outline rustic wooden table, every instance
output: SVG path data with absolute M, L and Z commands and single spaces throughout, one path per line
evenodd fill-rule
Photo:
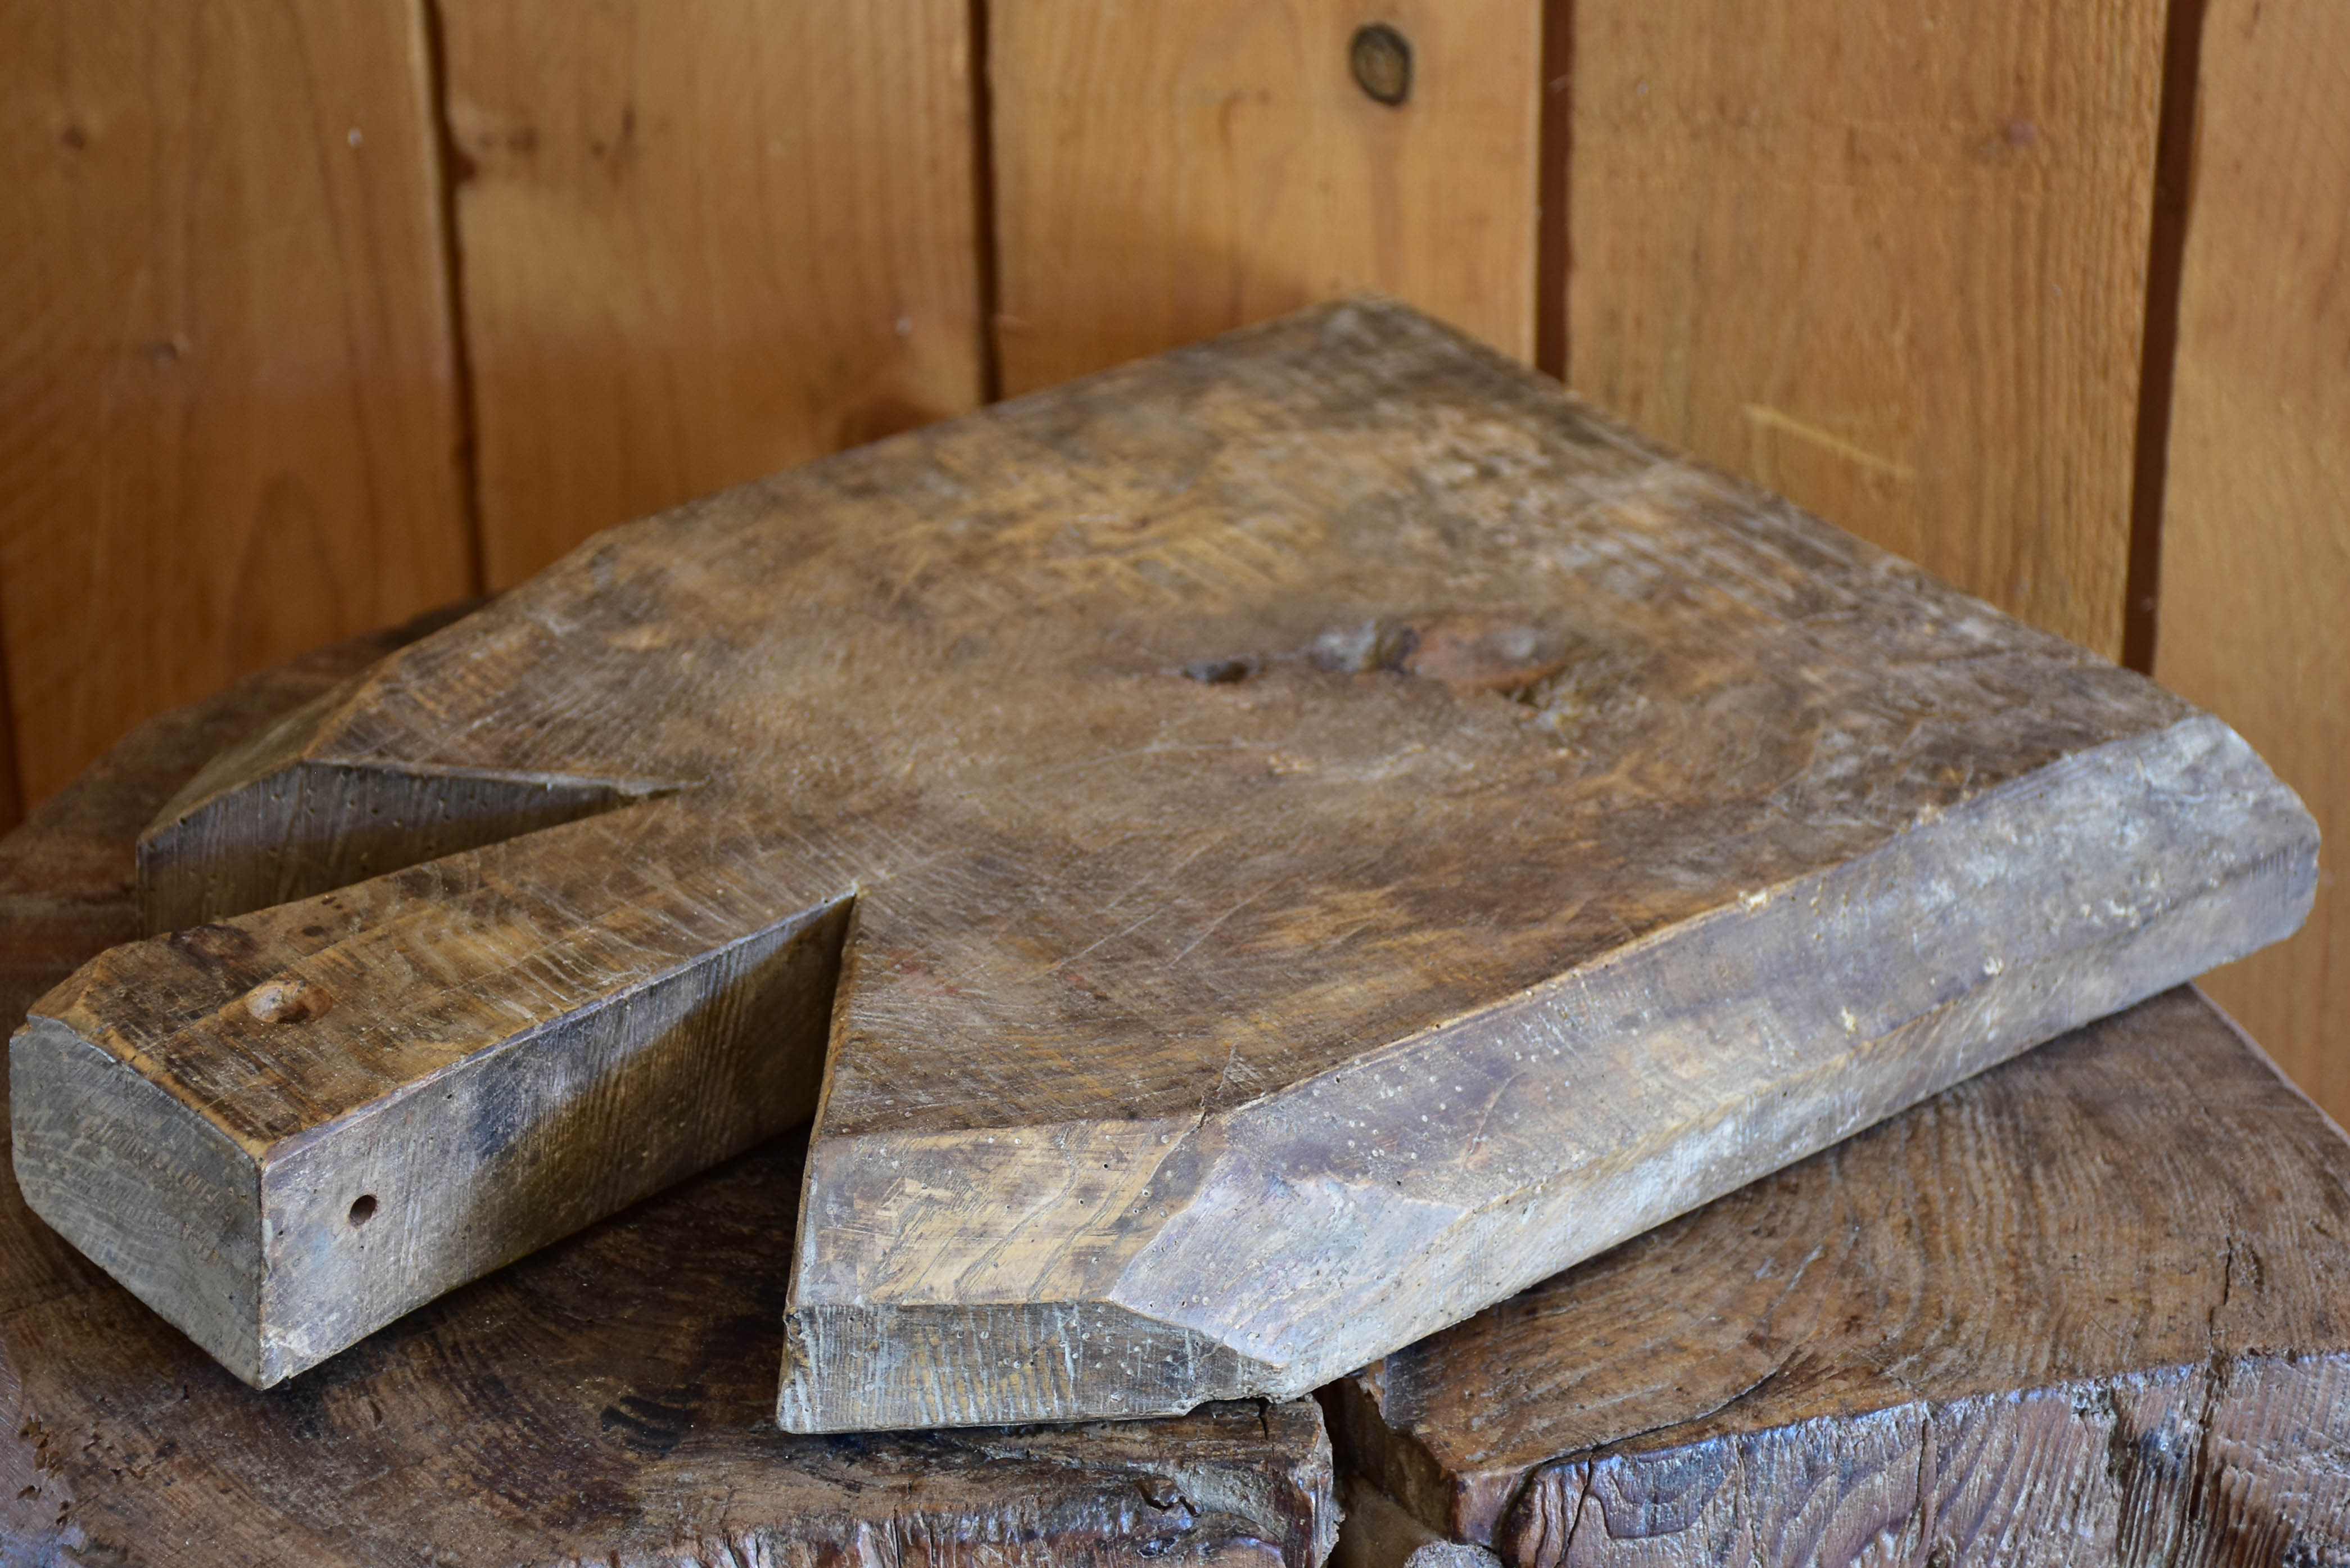
M 1873 1562 L 2322 1563 L 2350 1555 L 2350 1145 L 2199 996 L 2182 990 L 2056 1043 L 1568 1272 L 1326 1391 L 1351 1515 L 1339 1556 L 1353 1565 L 1484 1552 L 1523 1564 Z M 1313 1405 L 1213 1407 L 1178 1420 L 1056 1429 L 801 1439 L 770 1420 L 785 1272 L 775 1248 L 741 1244 L 797 1190 L 789 1142 L 760 1151 L 442 1300 L 278 1390 L 241 1386 L 41 1226 L 0 1179 L 0 1562 L 283 1564 L 835 1562 L 1317 1561 L 1336 1527 L 1331 1457 Z M 397 643 L 392 633 L 327 649 L 144 727 L 0 847 L 0 1004 L 13 1012 L 93 952 L 132 935 L 130 836 L 206 757 Z

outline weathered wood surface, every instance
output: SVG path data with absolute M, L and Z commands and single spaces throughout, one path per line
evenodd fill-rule
M 19 836 L 0 842 L 0 1018 L 20 1020 L 31 1003 L 97 953 L 142 935 L 136 898 L 135 840 L 149 820 L 213 756 L 246 739 L 278 716 L 322 696 L 389 653 L 454 618 L 454 609 L 433 612 L 400 628 L 332 644 L 244 679 L 203 701 L 146 722 L 99 758 L 81 776 L 37 807 Z
M 2210 0 L 2204 15 L 2192 189 L 2181 281 L 2155 666 L 2157 676 L 2238 726 L 2297 788 L 2329 832 L 2350 830 L 2350 206 L 2337 196 L 2350 182 L 2350 102 L 2340 63 L 2350 57 L 2350 8 L 2324 0 Z M 2322 885 L 2309 927 L 2293 941 L 2208 981 L 2211 992 L 2336 1118 L 2350 1119 L 2350 1060 L 2327 1025 L 2350 1014 L 2350 909 L 2337 886 Z
M 2315 841 L 2305 814 L 2230 731 L 2141 680 L 2007 619 L 1771 498 L 1644 445 L 1495 355 L 1399 306 L 1326 308 L 793 472 L 609 535 L 205 772 L 143 842 L 145 896 L 177 933 L 109 953 L 44 1001 L 14 1046 L 17 1170 L 36 1208 L 244 1377 L 269 1384 L 445 1290 L 765 1134 L 824 1079 L 797 1244 L 780 1419 L 795 1430 L 951 1425 L 1180 1410 L 1209 1397 L 1298 1394 L 2052 1035 L 2284 933 L 2308 903 Z M 527 816 L 635 802 L 484 847 Z
M 1312 1404 L 1219 1406 L 1166 1421 L 1036 1432 L 979 1430 L 931 1437 L 791 1438 L 772 1428 L 776 1326 L 784 1306 L 799 1150 L 769 1147 L 434 1305 L 299 1381 L 263 1393 L 238 1383 L 47 1231 L 0 1175 L 0 1562 L 179 1568 L 385 1568 L 390 1565 L 823 1563 L 1277 1563 L 1314 1568 L 1336 1530 L 1327 1447 Z M 143 727 L 0 846 L 0 1010 L 9 1018 L 90 953 L 134 930 L 132 836 L 213 750 L 358 669 L 392 645 L 388 638 L 334 648 Z
M 1326 1393 L 1342 1461 L 1370 1476 L 1419 1523 L 1530 1568 L 1768 1563 L 2331 1563 L 2350 1548 L 2350 1144 L 2200 995 L 2182 988 L 2026 1055 L 1397 1355 Z

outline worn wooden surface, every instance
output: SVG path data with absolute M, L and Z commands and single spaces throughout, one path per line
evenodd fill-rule
M 64 1244 L 0 1183 L 0 1562 L 128 1563 L 161 1568 L 517 1564 L 875 1561 L 911 1563 L 1318 1563 L 1335 1529 L 1327 1449 L 1312 1404 L 1213 1407 L 1186 1417 L 1105 1428 L 832 1439 L 782 1437 L 772 1428 L 775 1346 L 784 1297 L 800 1150 L 791 1142 L 756 1152 L 412 1316 L 320 1371 L 265 1394 L 244 1387 Z M 0 847 L 0 1012 L 10 1017 L 86 957 L 134 929 L 131 837 L 206 755 L 385 652 L 396 636 L 329 649 L 142 728 Z
M 1326 308 L 810 468 L 620 531 L 207 770 L 162 815 L 142 846 L 146 895 L 183 931 L 109 953 L 45 1000 L 15 1046 L 16 1164 L 36 1209 L 246 1377 L 273 1382 L 423 1300 L 733 1147 L 782 1111 L 785 1059 L 827 1063 L 799 1236 L 781 1418 L 795 1429 L 955 1424 L 1182 1409 L 1203 1398 L 1301 1392 L 2046 1037 L 2290 930 L 2307 903 L 2315 842 L 2305 815 L 2232 733 L 2138 678 L 2002 618 L 1801 514 L 1600 423 L 1541 379 L 1398 306 Z M 570 813 L 588 788 L 632 804 L 477 849 L 469 809 Z M 820 937 L 847 930 L 827 1058 Z M 354 830 L 384 876 L 342 888 Z
M 2183 988 L 2063 1039 L 1410 1348 L 1326 1394 L 1340 1450 L 1420 1521 L 1526 1566 L 1746 1563 L 2287 1563 L 2336 1561 L 2350 1537 L 2350 1144 L 2198 994 Z
M 983 390 L 967 0 L 639 0 L 585 7 L 561 0 L 452 0 L 442 5 L 449 119 L 461 159 L 456 193 L 482 499 L 482 548 L 491 587 L 518 581 L 595 531 L 775 470 L 976 406 Z
M 1541 0 L 1409 0 L 1367 8 L 1353 0 L 1196 0 L 1187 5 L 994 0 L 988 6 L 1001 311 L 995 323 L 1004 390 L 1020 393 L 1368 286 L 1399 296 L 1522 358 L 1532 359 Z M 1407 41 L 1410 60 L 1409 97 L 1395 106 L 1367 97 L 1353 72 L 1349 43 L 1360 26 L 1386 23 Z
M 2163 680 L 2224 715 L 2263 749 L 2330 831 L 2350 835 L 2350 706 L 2343 677 L 2350 668 L 2350 216 L 2338 194 L 2350 180 L 2350 105 L 2341 62 L 2350 56 L 2350 8 L 2307 0 L 2211 0 L 2206 18 L 2193 192 L 2182 286 L 2155 668 Z M 2350 1059 L 2332 1044 L 2325 1021 L 2350 1016 L 2350 918 L 2325 877 L 2309 929 L 2287 947 L 2210 978 L 2211 991 L 2336 1117 L 2350 1116 Z
M 1776 491 L 2022 617 L 2117 658 L 2121 650 L 2164 15 L 2161 5 L 1931 7 L 1889 0 L 1578 0 L 1573 8 L 1572 160 L 1548 173 L 1571 201 L 1567 383 L 1640 427 Z
M 29 802 L 47 798 L 133 722 L 213 690 L 233 676 L 472 591 L 422 14 L 417 0 L 301 0 L 268 6 L 11 0 L 0 6 L 0 623 L 22 780 Z

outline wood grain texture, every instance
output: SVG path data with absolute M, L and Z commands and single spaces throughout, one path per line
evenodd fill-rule
M 21 776 L 16 753 L 14 722 L 6 702 L 6 683 L 5 665 L 5 637 L 0 635 L 0 831 L 12 829 L 23 820 L 24 809 Z
M 412 1317 L 326 1370 L 265 1395 L 240 1386 L 42 1226 L 0 1174 L 0 1561 L 144 1563 L 151 1568 L 371 1568 L 406 1562 L 459 1565 L 875 1561 L 920 1564 L 1317 1564 L 1336 1530 L 1327 1447 L 1312 1405 L 1217 1407 L 1170 1421 L 1059 1430 L 835 1439 L 783 1438 L 773 1430 L 774 1346 L 789 1265 L 771 1237 L 791 1222 L 800 1152 L 790 1143 L 760 1151 Z M 9 1017 L 100 947 L 133 930 L 132 836 L 213 751 L 326 690 L 405 638 L 398 633 L 327 649 L 139 729 L 0 846 L 0 1012 Z
M 2033 622 L 2116 658 L 2120 654 L 2164 16 L 2161 5 L 1918 6 L 1894 0 L 1577 0 L 1574 62 L 1567 382 L 1640 427 L 1773 489 Z
M 784 1057 L 827 1064 L 799 1232 L 781 1421 L 801 1430 L 1177 1411 L 1209 1397 L 1297 1394 L 2033 1044 L 2291 930 L 2307 905 L 2315 846 L 2305 813 L 2226 728 L 2137 677 L 2006 618 L 1771 498 L 1644 444 L 1523 369 L 1401 306 L 1323 308 L 792 472 L 608 535 L 225 758 L 172 802 L 147 837 L 149 882 L 205 888 L 188 846 L 266 840 L 289 864 L 276 906 L 150 940 L 107 954 L 42 1002 L 13 1048 L 17 1170 L 36 1210 L 245 1376 L 274 1382 L 432 1294 L 739 1146 L 785 1100 Z M 405 853 L 442 857 L 334 891 L 349 811 L 319 805 L 333 779 L 510 791 L 598 779 L 639 801 L 481 848 L 436 821 Z M 827 1042 L 814 967 L 771 993 L 740 963 L 823 929 L 850 902 Z
M 249 676 L 198 703 L 172 711 L 136 727 L 70 785 L 33 810 L 16 846 L 0 857 L 8 872 L 0 886 L 0 1015 L 21 1020 L 30 1003 L 97 953 L 143 934 L 137 912 L 135 837 L 208 758 L 250 739 L 284 713 L 323 696 L 387 654 L 453 618 L 453 610 L 430 612 L 403 626 L 328 645 Z
M 1378 1480 L 1414 1519 L 1452 1539 L 1489 1543 L 1523 1568 L 1749 1563 L 2318 1563 L 2350 1549 L 2350 1144 L 2206 1002 L 2184 988 L 2065 1037 L 1398 1355 L 1326 1394 L 1343 1460 Z
M 26 795 L 36 804 L 73 776 L 130 723 L 252 669 L 467 593 L 471 549 L 460 487 L 449 308 L 421 8 L 415 0 L 303 0 L 264 5 L 8 3 L 0 16 L 0 622 Z
M 997 343 L 1005 391 L 1020 393 L 1364 287 L 1397 296 L 1521 358 L 1533 357 L 1540 0 L 1409 0 L 1374 6 L 1358 0 L 1214 0 L 1180 5 L 999 0 L 989 6 L 1001 306 Z M 1350 71 L 1349 39 L 1370 22 L 1394 26 L 1411 47 L 1411 92 L 1394 108 L 1367 97 Z
M 2183 273 L 2162 561 L 2157 670 L 2162 680 L 2227 716 L 2265 750 L 2337 842 L 2350 841 L 2350 707 L 2342 686 L 2350 658 L 2350 219 L 2337 195 L 2350 177 L 2350 106 L 2342 61 L 2350 56 L 2350 12 L 2304 0 L 2213 0 L 2207 14 L 2193 192 Z M 2350 1063 L 2325 1027 L 2350 1009 L 2350 921 L 2325 876 L 2309 930 L 2276 953 L 2211 977 L 2212 992 L 2262 1038 L 2291 1074 L 2338 1118 L 2350 1116 Z
M 457 204 L 478 442 L 484 559 L 492 586 L 519 581 L 597 530 L 775 470 L 976 406 L 982 390 L 966 0 L 646 0 L 582 7 L 564 0 L 450 0 L 442 5 L 451 128 L 464 161 Z
M 1340 1532 L 1329 1563 L 1330 1568 L 1494 1568 L 1500 1559 L 1480 1543 L 1453 1540 L 1393 1501 L 1368 1477 L 1357 1470 L 1340 1471 L 1339 1490 L 1343 1511 Z

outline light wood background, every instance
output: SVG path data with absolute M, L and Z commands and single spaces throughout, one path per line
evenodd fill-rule
M 0 823 L 41 802 L 135 721 L 314 644 L 524 576 L 596 529 L 747 477 L 1359 286 L 1380 287 L 1453 320 L 1657 433 L 1771 485 L 2006 607 L 2162 677 L 2239 725 L 2319 813 L 2350 836 L 2350 8 L 2331 0 L 2068 0 L 2064 5 L 1920 7 L 1896 0 L 0 0 Z M 2350 1006 L 2350 934 L 2329 883 L 2308 932 L 2215 981 L 2218 994 L 2337 1116 L 2350 1111 L 2350 1064 L 2320 1051 L 2327 1008 Z M 1357 88 L 1347 46 L 1371 22 L 1410 41 L 1411 96 L 1390 108 Z
M 2350 924 L 2338 876 L 2339 856 L 2350 847 L 2350 6 L 2334 0 L 2211 0 L 2202 40 L 2200 112 L 2180 290 L 2154 673 L 2225 717 L 2303 794 L 2334 850 L 2332 870 L 2322 858 L 2318 905 L 2301 936 L 2213 977 L 2210 991 L 2338 1120 L 2350 1121 L 2350 1059 L 2319 1051 L 2326 1019 L 2350 1019 Z

